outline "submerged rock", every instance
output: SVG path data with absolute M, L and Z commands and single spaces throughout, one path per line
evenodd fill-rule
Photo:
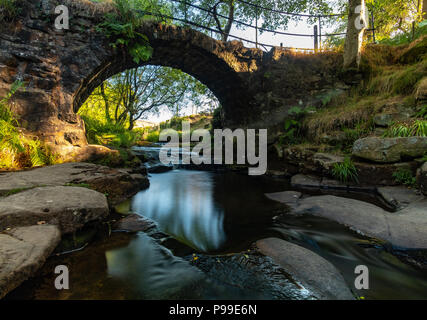
M 371 161 L 382 163 L 392 163 L 407 159 L 412 159 L 423 156 L 427 151 L 427 137 L 407 137 L 389 138 L 367 137 L 355 141 L 352 152 L 354 156 Z
M 48 225 L 37 225 L 33 226 L 16 228 L 0 233 L 0 298 L 4 297 L 7 293 L 19 286 L 22 282 L 33 276 L 38 269 L 42 266 L 47 258 L 54 250 L 60 240 L 60 231 L 56 226 Z
M 339 271 L 329 262 L 323 258 L 309 250 L 302 247 L 277 238 L 268 238 L 256 241 L 256 246 L 261 253 L 272 258 L 274 262 L 281 266 L 290 274 L 318 296 L 321 299 L 329 299 L 350 300 L 355 298 L 348 287 Z
M 80 187 L 72 187 L 56 186 L 54 187 L 44 187 L 36 188 L 21 192 L 17 194 L 6 197 L 0 200 L 0 230 L 13 227 L 35 225 L 39 223 L 57 225 L 63 234 L 71 233 L 81 228 L 89 222 L 97 221 L 107 217 L 109 213 L 109 209 L 106 196 L 96 191 Z
M 297 205 L 293 200 L 290 204 L 294 208 L 290 213 L 297 214 L 308 214 L 323 217 L 338 222 L 366 235 L 372 237 L 390 242 L 393 246 L 401 248 L 423 249 L 427 249 L 427 199 L 423 198 L 410 204 L 404 209 L 395 213 L 388 212 L 372 204 L 357 200 L 328 195 L 324 196 L 316 196 L 299 199 Z
M 404 186 L 386 186 L 377 188 L 378 192 L 386 202 L 396 209 L 402 209 L 408 206 L 409 204 L 425 198 L 414 189 L 410 189 Z

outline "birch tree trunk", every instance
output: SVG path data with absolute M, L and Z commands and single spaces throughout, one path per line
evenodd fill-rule
M 360 61 L 364 30 L 365 30 L 367 23 L 365 15 L 365 0 L 349 0 L 349 6 L 348 21 L 346 37 L 344 49 L 344 65 L 343 65 L 345 69 L 352 68 L 358 68 Z

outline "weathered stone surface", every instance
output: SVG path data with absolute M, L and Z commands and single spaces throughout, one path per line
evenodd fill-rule
M 291 178 L 291 184 L 293 187 L 304 188 L 320 188 L 321 180 L 321 178 L 316 176 L 309 175 L 297 174 Z
M 403 169 L 408 170 L 415 174 L 416 168 L 420 165 L 415 161 L 406 162 L 390 163 L 380 163 L 360 162 L 355 161 L 354 163 L 356 168 L 358 171 L 358 178 L 359 182 L 371 185 L 385 185 L 383 186 L 397 185 L 398 184 L 393 176 L 396 171 Z
M 110 40 L 101 33 L 96 31 L 96 27 L 104 18 L 108 9 L 100 9 L 103 5 L 88 1 L 67 1 L 73 22 L 67 32 L 57 31 L 52 22 L 57 16 L 53 9 L 62 2 L 58 0 L 44 0 L 50 9 L 43 13 L 38 2 L 23 0 L 19 3 L 22 9 L 14 26 L 4 25 L 0 39 L 0 96 L 4 95 L 18 77 L 27 83 L 26 90 L 18 91 L 14 98 L 14 111 L 19 115 L 21 123 L 28 131 L 37 135 L 49 144 L 53 150 L 66 159 L 83 156 L 87 143 L 82 119 L 75 113 L 95 88 L 111 76 L 127 69 L 146 64 L 167 66 L 180 69 L 196 78 L 208 86 L 219 100 L 224 109 L 224 124 L 230 127 L 236 127 L 243 124 L 255 128 L 271 127 L 280 124 L 291 106 L 301 102 L 305 105 L 310 105 L 314 97 L 341 81 L 338 76 L 343 57 L 338 53 L 303 54 L 277 47 L 268 52 L 246 48 L 238 41 L 222 42 L 194 30 L 147 21 L 137 32 L 147 35 L 154 52 L 150 60 L 136 64 L 126 50 L 114 50 L 109 44 Z
M 425 198 L 410 204 L 404 209 L 396 213 L 387 212 L 381 208 L 371 204 L 362 201 L 334 196 L 327 195 L 323 196 L 316 196 L 299 199 L 296 207 L 292 212 L 295 214 L 309 214 L 326 218 L 348 226 L 368 236 L 388 241 L 394 246 L 404 248 L 410 248 L 427 249 L 427 207 L 427 199 Z M 295 206 L 294 201 L 290 205 Z
M 292 187 L 300 189 L 306 189 L 310 190 L 317 189 L 328 189 L 346 191 L 360 191 L 371 192 L 376 190 L 375 186 L 369 185 L 361 185 L 355 182 L 350 182 L 346 183 L 333 179 L 322 177 L 310 175 L 297 174 L 291 178 L 291 183 Z
M 407 159 L 411 159 L 422 156 L 427 150 L 427 137 L 409 137 L 387 138 L 369 137 L 356 140 L 353 146 L 353 155 L 363 159 L 381 163 L 392 163 Z
M 332 132 L 323 134 L 320 138 L 320 142 L 331 145 L 338 145 L 344 143 L 347 139 L 345 132 L 341 131 L 335 131 L 337 132 Z
M 108 167 L 87 163 L 65 163 L 31 170 L 15 172 L 0 173 L 0 195 L 5 195 L 18 189 L 23 189 L 41 186 L 62 186 L 70 184 L 74 185 L 87 184 L 93 189 L 99 192 L 108 194 L 110 202 L 115 203 L 123 201 L 132 196 L 140 190 L 149 186 L 149 179 L 144 175 L 132 173 L 132 170 L 124 169 L 113 169 Z
M 292 176 L 298 174 L 312 175 L 328 177 L 332 177 L 331 170 L 334 164 L 341 161 L 342 157 L 326 153 L 320 153 L 312 148 L 293 147 L 285 148 L 281 148 L 282 158 L 275 158 L 277 155 L 272 148 L 269 154 L 269 168 L 273 167 L 278 169 L 288 176 Z M 396 185 L 393 173 L 402 168 L 410 170 L 415 175 L 416 170 L 419 166 L 418 161 L 413 161 L 394 163 L 378 163 L 358 161 L 353 161 L 358 171 L 358 180 L 360 185 Z
M 34 274 L 44 263 L 47 258 L 53 251 L 60 241 L 60 232 L 56 226 L 48 225 L 39 225 L 26 227 L 16 228 L 0 233 L 0 299 Z
M 351 292 L 339 271 L 329 262 L 323 258 L 309 250 L 286 241 L 276 238 L 268 238 L 257 241 L 256 245 L 259 251 L 263 254 L 270 257 L 286 271 L 311 290 L 318 295 L 320 299 L 331 299 L 350 300 L 354 298 Z
M 397 113 L 385 113 L 379 114 L 374 116 L 374 121 L 375 125 L 383 127 L 387 127 L 398 121 L 401 121 L 409 119 L 411 115 L 410 113 L 406 113 L 401 112 Z
M 269 193 L 265 194 L 266 197 L 272 200 L 282 203 L 286 204 L 292 208 L 294 208 L 297 206 L 299 198 L 302 196 L 302 193 L 295 191 L 284 191 L 286 192 Z
M 385 201 L 393 207 L 400 210 L 406 207 L 410 204 L 419 200 L 422 200 L 424 197 L 417 192 L 416 190 L 408 188 L 404 186 L 385 186 L 377 188 L 378 193 L 382 196 Z
M 314 163 L 320 167 L 324 172 L 329 172 L 333 168 L 335 164 L 343 162 L 345 158 L 342 156 L 324 153 L 315 153 L 313 157 Z
M 131 214 L 114 223 L 112 229 L 116 231 L 133 232 L 148 232 L 158 227 L 157 226 L 156 223 L 150 219 L 140 216 L 136 214 Z
M 417 183 L 422 193 L 427 196 L 427 162 L 425 162 L 417 171 L 417 176 L 416 174 L 417 182 Z
M 53 187 L 41 187 L 21 192 L 17 194 L 0 199 L 0 230 L 4 230 L 11 227 L 34 225 L 38 223 L 46 223 L 54 225 L 58 225 L 62 233 L 71 233 L 81 228 L 89 222 L 98 221 L 108 216 L 109 212 L 108 204 L 105 195 L 90 189 L 78 187 L 72 187 L 57 186 Z

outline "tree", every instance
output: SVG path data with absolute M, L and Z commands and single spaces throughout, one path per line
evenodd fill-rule
M 327 0 L 297 0 L 293 1 L 275 0 L 249 0 L 245 1 L 235 0 L 196 0 L 191 3 L 207 11 L 204 11 L 190 6 L 186 3 L 175 4 L 173 10 L 174 16 L 182 19 L 184 18 L 192 22 L 205 27 L 213 28 L 219 31 L 221 35 L 220 39 L 227 42 L 233 25 L 242 29 L 246 29 L 243 25 L 239 25 L 236 21 L 240 21 L 249 24 L 253 24 L 258 19 L 261 23 L 260 27 L 266 29 L 280 29 L 285 30 L 290 20 L 298 21 L 302 17 L 281 14 L 270 10 L 269 9 L 285 12 L 319 14 L 327 14 L 333 12 Z M 202 27 L 199 31 L 206 32 Z
M 165 67 L 155 66 L 145 66 L 134 69 L 130 69 L 116 75 L 102 83 L 93 93 L 83 107 L 86 110 L 95 107 L 101 107 L 104 111 L 101 116 L 108 123 L 112 123 L 122 126 L 128 125 L 128 129 L 132 130 L 136 121 L 146 116 L 151 113 L 159 112 L 160 107 L 166 106 L 177 116 L 185 106 L 192 104 L 197 107 L 193 109 L 205 108 L 213 109 L 219 104 L 212 92 L 204 85 L 194 78 L 186 74 L 179 70 Z M 99 113 L 95 117 L 99 117 Z
M 365 0 L 349 0 L 349 6 L 346 37 L 344 49 L 344 60 L 343 64 L 344 68 L 358 68 L 360 60 L 361 54 L 361 50 L 363 39 L 364 31 L 368 22 L 365 19 Z

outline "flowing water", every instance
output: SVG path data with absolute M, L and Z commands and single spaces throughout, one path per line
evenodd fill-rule
M 402 262 L 395 256 L 389 253 L 376 241 L 364 237 L 334 222 L 311 216 L 297 217 L 286 214 L 283 205 L 265 198 L 265 193 L 282 191 L 291 189 L 286 181 L 265 177 L 252 177 L 239 173 L 219 173 L 181 169 L 151 175 L 149 188 L 138 193 L 131 201 L 132 211 L 152 219 L 158 223 L 160 229 L 189 247 L 189 252 L 215 254 L 235 253 L 247 250 L 254 241 L 266 237 L 274 236 L 302 245 L 329 260 L 341 271 L 350 288 L 368 299 L 427 299 L 427 273 Z M 245 298 L 264 299 L 272 298 L 268 291 L 258 290 L 263 284 L 259 283 L 250 284 L 251 289 L 227 285 L 216 280 L 226 275 L 212 276 L 208 279 L 196 268 L 183 259 L 172 255 L 170 251 L 156 244 L 153 240 L 143 233 L 132 234 L 114 233 L 109 239 L 97 242 L 78 252 L 50 258 L 39 276 L 12 292 L 7 298 L 12 299 L 28 298 L 41 299 L 111 299 L 198 298 L 221 299 Z M 281 292 L 273 297 L 285 299 L 310 299 L 311 295 L 291 280 L 282 279 L 276 280 Z M 52 287 L 55 276 L 52 271 L 57 264 L 69 265 L 71 290 L 59 292 Z M 355 267 L 361 264 L 368 266 L 370 273 L 370 290 L 354 290 Z M 246 282 L 254 281 L 254 276 L 240 268 L 237 275 Z M 227 269 L 216 268 L 217 272 L 228 273 Z

